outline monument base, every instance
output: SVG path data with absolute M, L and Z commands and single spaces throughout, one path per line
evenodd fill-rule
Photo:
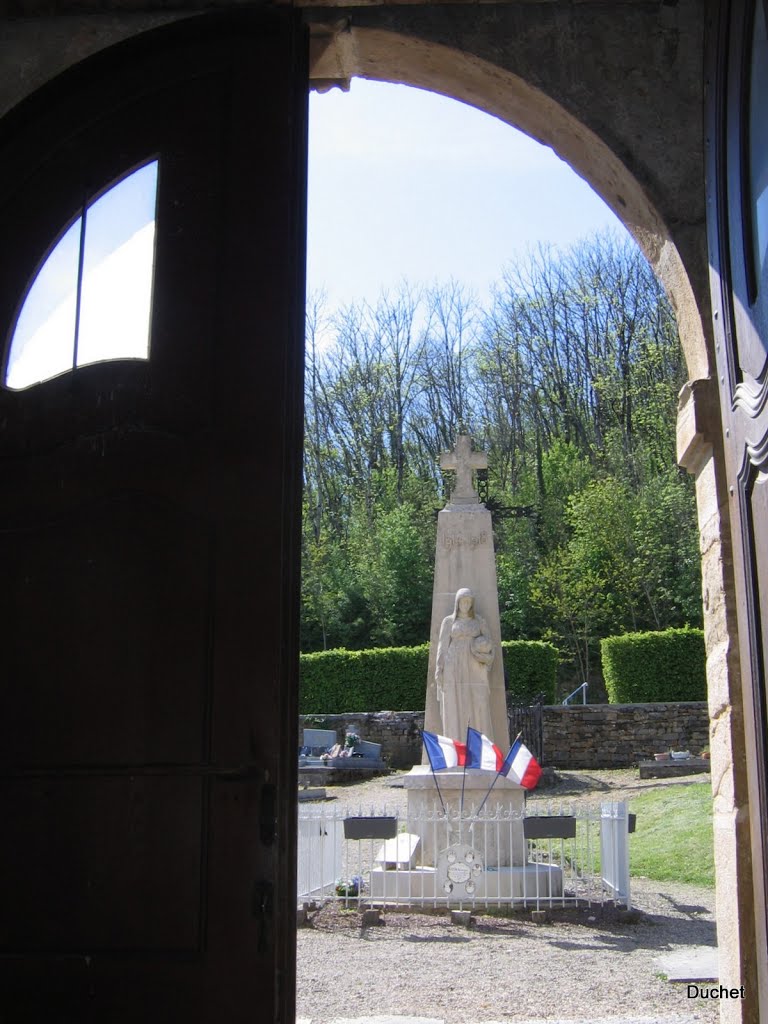
M 446 894 L 442 889 L 440 873 L 437 868 L 424 867 L 407 870 L 391 870 L 375 869 L 370 872 L 370 900 L 374 902 L 386 902 L 417 906 L 425 902 L 434 900 L 436 904 L 446 906 L 486 901 L 503 903 L 510 902 L 534 903 L 539 899 L 549 899 L 563 895 L 562 870 L 556 865 L 528 864 L 523 867 L 507 867 L 483 872 L 477 876 L 473 896 L 460 893 Z
M 467 842 L 476 850 L 485 864 L 500 868 L 525 864 L 527 857 L 523 827 L 525 789 L 504 777 L 496 778 L 496 772 L 476 769 L 447 769 L 433 774 L 428 766 L 418 765 L 402 780 L 408 799 L 407 821 L 408 832 L 419 836 L 421 864 L 436 865 L 440 851 L 458 842 Z M 482 809 L 480 820 L 474 817 L 493 782 L 493 788 Z

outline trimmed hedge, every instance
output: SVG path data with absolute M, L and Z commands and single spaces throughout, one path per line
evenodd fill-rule
M 545 703 L 552 704 L 556 702 L 556 684 L 558 660 L 558 650 L 551 644 L 540 641 L 502 641 L 507 691 L 512 700 L 521 703 L 532 700 L 542 693 L 545 694 Z
M 408 648 L 382 648 L 358 651 L 342 649 L 304 654 L 300 657 L 300 714 L 341 714 L 349 712 L 364 712 L 417 710 L 424 707 L 429 659 L 429 644 Z M 557 653 L 552 645 L 540 642 L 511 641 L 501 643 L 510 693 L 515 700 L 524 700 L 545 691 L 549 700 L 554 701 Z
M 300 656 L 300 714 L 340 714 L 348 712 L 374 712 L 384 710 L 414 710 L 424 706 L 429 654 L 429 644 L 408 648 L 383 648 L 355 651 L 342 649 L 304 654 Z
M 675 628 L 657 632 L 633 633 L 602 639 L 601 654 L 604 679 L 610 703 L 636 703 L 702 701 L 707 700 L 705 647 L 703 631 L 689 628 Z

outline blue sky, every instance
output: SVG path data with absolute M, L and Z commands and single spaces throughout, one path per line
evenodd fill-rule
M 308 288 L 327 290 L 331 306 L 362 299 L 375 300 L 382 288 L 394 288 L 401 278 L 424 284 L 453 277 L 484 297 L 507 261 L 540 241 L 563 246 L 604 228 L 625 229 L 594 191 L 550 150 L 493 117 L 457 101 L 410 87 L 354 79 L 349 93 L 310 94 Z

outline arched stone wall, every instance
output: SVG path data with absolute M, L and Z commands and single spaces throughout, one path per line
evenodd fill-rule
M 120 13 L 117 3 L 113 13 L 107 15 L 101 13 L 5 19 L 0 18 L 0 117 L 4 116 L 24 99 L 74 65 L 120 42 L 188 15 L 164 12 Z

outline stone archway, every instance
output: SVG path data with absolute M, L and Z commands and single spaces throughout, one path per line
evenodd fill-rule
M 690 233 L 670 228 L 635 176 L 601 137 L 545 93 L 514 74 L 473 55 L 432 42 L 383 29 L 351 27 L 347 21 L 319 21 L 313 25 L 310 79 L 316 89 L 347 88 L 353 76 L 427 89 L 477 107 L 549 146 L 595 189 L 632 234 L 668 294 L 676 316 L 690 380 L 681 391 L 678 413 L 678 462 L 695 477 L 702 567 L 713 778 L 718 933 L 720 938 L 720 980 L 729 987 L 744 986 L 754 993 L 755 965 L 752 958 L 751 877 L 744 729 L 728 511 L 718 391 L 715 387 L 704 227 L 692 244 Z M 755 1000 L 723 1006 L 723 1020 L 749 1020 Z

